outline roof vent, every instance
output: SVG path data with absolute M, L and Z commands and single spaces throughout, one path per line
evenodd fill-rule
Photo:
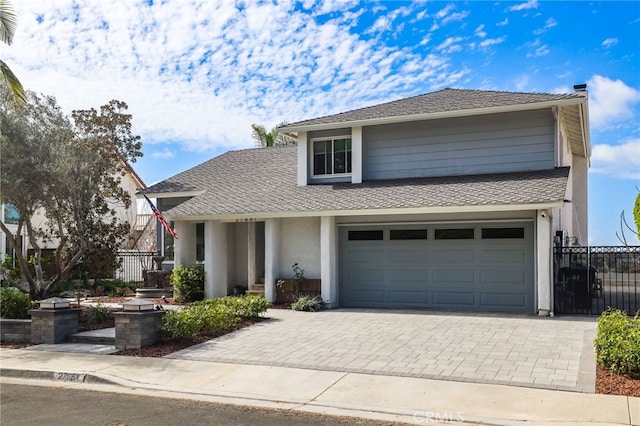
M 586 91 L 587 86 L 588 85 L 584 83 L 582 84 L 577 84 L 573 86 L 574 90 L 577 92 L 582 92 Z

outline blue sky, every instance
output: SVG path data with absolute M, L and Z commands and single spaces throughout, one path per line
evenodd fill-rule
M 590 243 L 599 245 L 618 244 L 615 234 L 622 209 L 630 216 L 640 177 L 640 1 L 611 2 L 563 1 L 465 2 L 417 1 L 280 1 L 276 2 L 165 0 L 21 0 L 12 2 L 18 16 L 18 29 L 12 46 L 0 46 L 0 53 L 28 89 L 55 96 L 65 111 L 99 106 L 114 98 L 127 102 L 133 115 L 134 131 L 142 136 L 144 157 L 133 166 L 149 185 L 231 149 L 252 148 L 250 123 L 260 123 L 269 128 L 282 121 L 293 122 L 450 87 L 492 90 L 551 92 L 572 92 L 574 83 L 588 83 L 593 154 L 590 175 Z

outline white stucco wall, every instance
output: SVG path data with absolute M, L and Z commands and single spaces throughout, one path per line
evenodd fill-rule
M 278 275 L 282 278 L 293 277 L 292 265 L 297 262 L 301 268 L 304 269 L 306 278 L 320 278 L 321 271 L 320 258 L 320 218 L 287 218 L 281 220 L 280 235 L 280 254 L 278 262 Z
M 233 255 L 231 260 L 232 264 L 232 268 L 230 276 L 230 280 L 231 290 L 235 285 L 248 286 L 249 282 L 247 280 L 248 276 L 247 255 L 247 246 L 248 242 L 247 237 L 247 223 L 238 223 L 234 224 L 230 224 L 229 228 L 235 230 L 233 237 L 234 245 L 232 250 Z

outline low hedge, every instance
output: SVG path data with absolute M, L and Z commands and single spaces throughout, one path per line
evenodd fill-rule
M 602 314 L 598 320 L 598 332 L 594 344 L 597 355 L 597 361 L 606 368 L 616 373 L 624 374 L 634 372 L 640 372 L 640 318 L 638 313 L 633 317 L 629 317 L 625 312 L 609 309 Z
M 2 287 L 0 290 L 0 317 L 10 319 L 26 319 L 30 317 L 29 310 L 37 307 L 37 304 L 31 300 L 30 296 L 16 288 L 10 287 Z
M 163 319 L 163 331 L 168 334 L 170 338 L 192 338 L 199 335 L 216 335 L 232 329 L 245 320 L 256 319 L 270 307 L 270 302 L 261 296 L 248 295 L 246 296 L 231 296 L 201 301 L 192 303 L 182 309 L 167 312 Z

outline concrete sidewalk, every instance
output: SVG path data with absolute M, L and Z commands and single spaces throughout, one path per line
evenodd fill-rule
M 344 415 L 417 424 L 432 424 L 444 421 L 501 425 L 528 424 L 640 425 L 640 398 L 537 389 L 490 384 L 456 382 L 418 378 L 254 365 L 243 365 L 182 359 L 148 358 L 72 353 L 52 353 L 30 350 L 0 349 L 0 375 L 5 382 L 35 378 L 32 383 L 54 382 L 57 387 L 80 387 L 167 397 L 193 399 L 254 406 L 299 410 L 334 415 Z

